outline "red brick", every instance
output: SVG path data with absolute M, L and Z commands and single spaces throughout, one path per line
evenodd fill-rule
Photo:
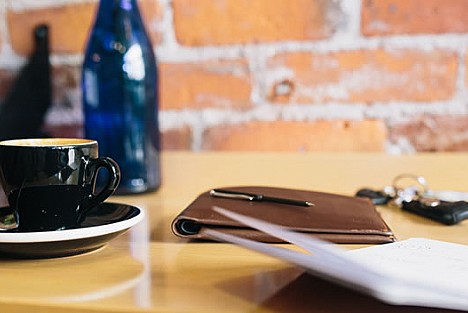
M 162 22 L 164 9 L 163 6 L 159 0 L 139 0 L 138 3 L 140 10 L 146 29 L 151 41 L 154 46 L 160 44 L 162 40 L 162 35 L 161 24 Z
M 168 63 L 160 64 L 161 82 L 161 109 L 183 109 L 185 108 L 196 109 L 208 107 L 229 108 L 243 108 L 250 107 L 251 80 L 246 61 L 241 60 L 233 61 L 219 61 L 192 63 L 176 64 Z
M 163 150 L 191 150 L 192 140 L 193 138 L 191 129 L 188 127 L 183 127 L 185 128 L 167 130 L 161 133 L 161 140 L 162 146 L 161 144 Z
M 400 50 L 392 51 L 376 50 L 362 51 L 339 52 L 326 54 L 314 54 L 302 52 L 277 55 L 268 61 L 268 76 L 276 78 L 270 80 L 267 92 L 271 101 L 281 103 L 317 103 L 330 101 L 345 102 L 405 101 L 430 101 L 450 99 L 455 94 L 458 59 L 456 53 L 439 50 L 426 52 L 413 50 Z
M 445 116 L 425 116 L 416 118 L 408 122 L 392 126 L 389 137 L 391 142 L 397 143 L 403 139 L 411 144 L 414 149 L 419 152 L 461 151 L 468 151 L 468 117 L 460 115 L 447 115 Z
M 50 42 L 51 50 L 55 52 L 82 52 L 88 31 L 91 25 L 94 7 L 94 4 L 87 4 L 78 4 L 68 5 L 38 9 L 33 9 L 22 11 L 8 11 L 7 18 L 8 27 L 12 48 L 18 53 L 24 55 L 31 53 L 33 45 L 32 36 L 33 29 L 37 24 L 44 23 L 48 23 L 50 30 Z
M 364 35 L 369 36 L 396 34 L 431 34 L 454 33 L 462 33 L 468 31 L 468 1 L 464 0 L 446 0 L 442 1 L 438 0 L 364 0 L 362 8 L 362 31 Z
M 326 0 L 254 0 L 173 0 L 175 30 L 178 41 L 182 44 L 191 46 L 232 44 L 281 41 L 288 40 L 310 40 L 326 38 L 332 35 L 334 31 L 334 26 L 343 17 L 335 2 Z M 329 15 L 333 15 L 333 21 L 327 19 Z
M 36 25 L 42 23 L 47 23 L 50 28 L 50 43 L 51 51 L 58 53 L 78 53 L 84 50 L 89 31 L 92 25 L 94 14 L 96 7 L 96 3 L 75 3 L 56 6 L 18 11 L 9 10 L 7 13 L 7 21 L 9 34 L 12 47 L 15 52 L 22 55 L 27 55 L 31 53 L 33 47 L 32 32 Z M 154 24 L 161 20 L 161 10 L 156 0 L 143 0 L 141 3 L 141 10 L 149 33 L 154 43 L 160 42 L 160 34 Z
M 239 125 L 224 125 L 208 129 L 205 133 L 203 139 L 203 149 L 210 150 L 268 151 L 329 151 L 337 152 L 360 151 L 383 151 L 386 138 L 386 130 L 382 121 L 368 120 L 366 121 L 328 121 L 306 122 L 279 121 L 275 122 L 251 122 Z

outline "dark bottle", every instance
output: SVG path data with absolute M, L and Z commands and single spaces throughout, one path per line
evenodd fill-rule
M 160 147 L 158 119 L 158 78 L 156 61 L 152 45 L 145 30 L 136 0 L 100 0 L 96 17 L 86 49 L 82 71 L 82 83 L 85 138 L 98 140 L 100 156 L 108 156 L 116 160 L 121 169 L 122 177 L 117 193 L 122 194 L 136 193 L 154 190 L 160 186 L 160 162 L 159 157 Z
M 44 137 L 47 136 L 42 130 L 46 113 L 52 102 L 51 71 L 51 67 L 49 59 L 49 27 L 45 24 L 41 24 L 35 27 L 33 35 L 34 35 L 35 49 L 25 66 L 21 70 L 18 76 L 0 108 L 0 140 L 19 138 Z

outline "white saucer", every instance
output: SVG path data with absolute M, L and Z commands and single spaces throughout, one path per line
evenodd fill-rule
M 91 251 L 100 248 L 113 239 L 125 232 L 144 218 L 144 213 L 139 208 L 125 204 L 105 202 L 90 211 L 78 228 L 53 231 L 23 232 L 19 230 L 0 231 L 0 257 L 17 258 L 48 258 L 75 255 Z M 12 213 L 8 207 L 0 208 L 0 216 Z

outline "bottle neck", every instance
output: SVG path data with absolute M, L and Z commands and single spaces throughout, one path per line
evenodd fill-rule
M 144 28 L 143 24 L 136 0 L 100 0 L 98 9 L 93 28 L 94 38 L 96 38 L 104 50 L 111 51 L 116 50 L 120 52 L 125 51 L 135 38 L 134 36 Z
M 127 11 L 131 11 L 137 9 L 137 1 L 135 0 L 100 0 L 99 5 L 99 11 L 107 11 L 117 9 L 122 9 Z
M 127 10 L 132 10 L 132 8 L 136 6 L 136 0 L 117 0 L 119 3 L 119 5 L 122 9 Z
M 100 0 L 96 18 L 96 23 L 98 23 L 105 27 L 114 24 L 114 20 L 122 17 L 122 15 L 133 16 L 133 18 L 140 18 L 140 15 L 137 2 L 136 0 Z

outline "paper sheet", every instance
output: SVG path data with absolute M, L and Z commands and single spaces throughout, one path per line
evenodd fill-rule
M 414 238 L 390 244 L 371 247 L 348 252 L 362 264 L 366 264 L 368 267 L 385 274 L 386 276 L 414 282 L 429 287 L 434 286 L 448 292 L 458 293 L 462 296 L 468 297 L 468 246 L 421 238 Z
M 352 251 L 347 251 L 336 246 L 315 238 L 290 231 L 280 226 L 268 223 L 242 215 L 220 208 L 214 208 L 217 212 L 244 224 L 270 234 L 301 247 L 310 252 L 310 254 L 295 251 L 277 246 L 245 239 L 211 230 L 206 230 L 207 235 L 215 239 L 232 243 L 279 258 L 300 266 L 317 276 L 373 296 L 389 303 L 468 310 L 468 246 L 420 238 L 415 238 L 383 245 L 379 245 Z

